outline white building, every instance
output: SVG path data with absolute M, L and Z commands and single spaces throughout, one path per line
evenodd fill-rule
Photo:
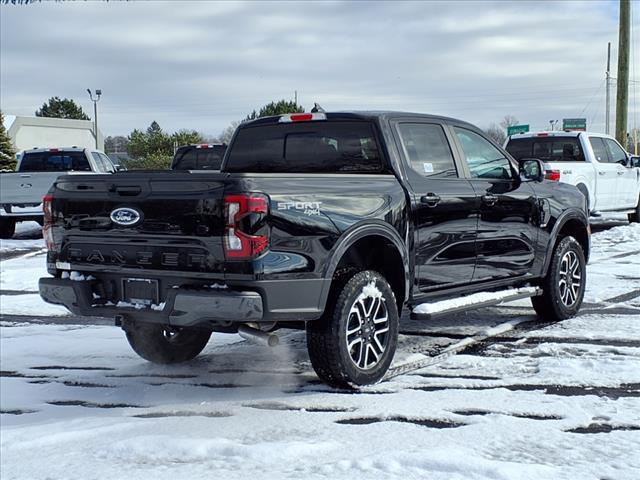
M 36 147 L 41 148 L 69 147 L 74 146 L 88 148 L 95 148 L 95 140 L 92 121 L 41 117 L 33 117 L 4 115 L 4 124 L 9 136 L 18 152 Z M 98 129 L 98 150 L 104 150 L 104 137 Z

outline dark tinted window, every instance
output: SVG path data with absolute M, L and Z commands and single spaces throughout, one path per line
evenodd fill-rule
M 596 160 L 600 163 L 605 163 L 609 162 L 607 150 L 602 138 L 598 137 L 591 137 L 589 140 L 593 150 Z
M 511 164 L 501 151 L 480 135 L 476 133 L 466 129 L 455 127 L 455 131 L 464 152 L 469 168 L 471 178 L 512 179 L 513 175 Z
M 456 177 L 457 173 L 450 147 L 441 125 L 433 124 L 403 123 L 398 125 L 403 147 L 413 170 L 423 176 L 430 177 Z
M 225 153 L 226 147 L 221 145 L 217 145 L 209 148 L 199 148 L 195 146 L 182 147 L 177 150 L 171 169 L 178 170 L 219 170 Z
M 530 158 L 537 158 L 541 160 L 550 162 L 563 161 L 586 161 L 580 145 L 579 139 L 576 137 L 530 137 L 526 138 L 516 138 L 509 140 L 506 149 L 515 159 Z
M 224 170 L 232 172 L 346 173 L 379 173 L 385 170 L 371 124 L 367 122 L 351 121 L 312 121 L 306 122 L 257 126 L 239 129 Z
M 90 165 L 83 152 L 79 151 L 71 152 L 28 152 L 24 154 L 20 167 L 20 171 L 91 171 Z

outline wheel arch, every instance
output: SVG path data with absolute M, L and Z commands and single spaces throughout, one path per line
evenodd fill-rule
M 544 265 L 544 275 L 546 275 L 550 264 L 554 248 L 560 239 L 570 235 L 574 237 L 582 247 L 586 261 L 588 262 L 591 244 L 590 239 L 590 229 L 588 219 L 583 212 L 577 209 L 571 209 L 562 213 L 555 223 L 551 233 L 549 242 L 547 246 L 547 252 Z
M 404 241 L 393 227 L 381 221 L 370 222 L 359 224 L 346 231 L 332 253 L 324 271 L 324 277 L 333 279 L 336 274 L 340 269 L 352 266 L 362 269 L 376 270 L 386 278 L 394 292 L 399 308 L 407 301 L 410 291 L 410 268 L 408 252 Z M 327 289 L 322 301 L 325 306 L 329 292 Z
M 593 204 L 595 200 L 594 196 L 593 196 L 589 187 L 586 182 L 582 181 L 578 181 L 576 184 L 577 189 L 585 196 L 587 204 L 588 211 L 591 212 L 594 206 Z

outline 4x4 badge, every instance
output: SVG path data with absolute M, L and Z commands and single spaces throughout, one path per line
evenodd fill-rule
M 125 226 L 132 226 L 137 224 L 141 221 L 142 217 L 141 213 L 135 209 L 126 207 L 122 207 L 113 210 L 110 215 L 112 222 L 118 225 Z

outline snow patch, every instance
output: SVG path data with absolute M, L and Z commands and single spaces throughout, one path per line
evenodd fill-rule
M 375 281 L 372 281 L 363 287 L 361 295 L 359 296 L 359 300 L 362 300 L 366 298 L 382 298 L 382 292 L 376 287 Z
M 74 271 L 68 272 L 64 271 L 66 272 L 62 272 L 61 277 L 63 279 L 69 279 L 73 281 L 89 281 L 97 279 L 91 275 L 86 275 L 79 273 L 81 272 Z

